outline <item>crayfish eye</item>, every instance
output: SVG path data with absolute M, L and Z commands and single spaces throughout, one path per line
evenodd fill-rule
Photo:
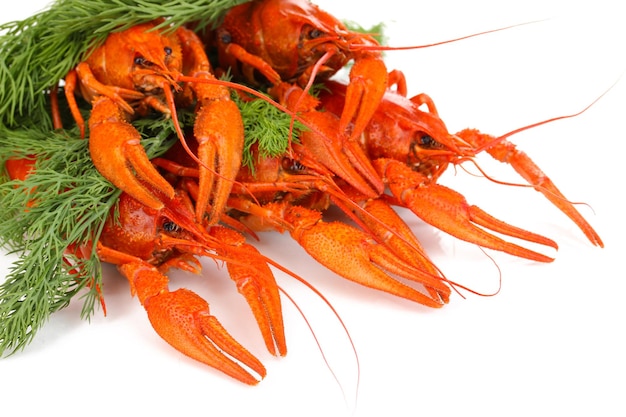
M 167 221 L 163 223 L 162 227 L 164 231 L 170 233 L 176 232 L 181 229 L 180 228 L 177 224 L 171 221 Z
M 288 158 L 284 158 L 282 162 L 283 169 L 288 172 L 291 173 L 298 173 L 303 171 L 307 168 L 298 161 Z
M 134 64 L 137 65 L 145 65 L 146 63 L 146 59 L 143 57 L 139 55 L 134 58 Z
M 230 44 L 232 41 L 232 37 L 230 33 L 226 32 L 222 32 L 219 37 L 221 42 L 224 44 Z
M 435 139 L 428 135 L 424 135 L 419 138 L 418 137 L 417 145 L 423 148 L 428 149 L 439 147 L 439 144 Z
M 171 47 L 166 46 L 165 48 L 164 46 L 164 51 L 166 55 L 166 56 L 170 56 L 172 53 L 173 52 Z
M 315 39 L 321 37 L 323 34 L 323 32 L 315 28 L 312 28 L 308 33 L 308 37 L 311 39 Z
M 298 47 L 302 49 L 303 43 L 308 42 L 306 41 L 317 39 L 325 35 L 325 34 L 317 28 L 307 25 L 303 27 L 300 33 L 300 37 Z

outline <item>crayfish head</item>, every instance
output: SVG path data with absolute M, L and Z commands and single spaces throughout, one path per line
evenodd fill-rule
M 328 79 L 347 64 L 349 60 L 380 54 L 377 50 L 380 46 L 376 40 L 370 35 L 349 30 L 340 20 L 310 3 L 303 1 L 290 1 L 290 6 L 287 13 L 292 16 L 299 28 L 293 32 L 298 34 L 297 46 L 299 75 L 311 70 L 317 64 L 321 66 L 314 75 L 318 79 Z M 322 66 L 317 63 L 322 61 Z
M 406 162 L 413 170 L 432 180 L 436 179 L 447 167 L 450 161 L 450 152 L 445 150 L 446 148 L 440 143 L 430 136 L 422 132 L 417 132 L 410 144 Z
M 175 36 L 166 34 L 156 29 L 157 21 L 137 25 L 125 30 L 111 33 L 106 39 L 104 44 L 92 51 L 86 61 L 99 81 L 105 84 L 114 85 L 125 89 L 136 90 L 149 93 L 158 88 L 163 88 L 163 79 L 171 85 L 182 69 L 182 56 L 181 47 Z
M 134 87 L 142 92 L 149 93 L 171 87 L 179 89 L 176 80 L 181 73 L 183 60 L 181 47 L 176 37 L 163 34 L 153 28 L 152 29 L 139 27 L 139 32 L 134 32 L 129 41 L 132 46 L 132 73 Z
M 117 206 L 112 208 L 111 214 L 107 220 L 99 241 L 105 246 L 123 253 L 140 258 L 153 264 L 158 265 L 171 258 L 185 253 L 201 255 L 208 254 L 212 245 L 213 240 L 202 226 L 195 222 L 195 216 L 192 209 L 185 204 L 178 195 L 173 199 L 166 201 L 164 208 L 158 210 L 147 207 L 123 192 L 119 199 Z
M 331 57 L 316 75 L 330 76 L 347 63 L 348 44 L 345 39 L 349 32 L 340 21 L 307 0 L 266 0 L 248 2 L 232 8 L 225 16 L 220 29 L 218 49 L 222 50 L 230 43 L 240 45 L 248 52 L 262 58 L 278 73 L 283 81 L 294 82 L 299 78 L 325 55 L 330 52 Z

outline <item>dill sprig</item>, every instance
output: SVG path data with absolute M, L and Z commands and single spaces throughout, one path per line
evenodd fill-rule
M 91 160 L 87 140 L 80 139 L 77 129 L 61 131 L 50 131 L 35 125 L 10 130 L 0 125 L 0 164 L 11 158 L 37 158 L 35 169 L 24 181 L 14 180 L 0 183 L 0 245 L 19 255 L 6 278 L 0 286 L 0 355 L 5 351 L 24 347 L 52 313 L 67 306 L 72 298 L 81 292 L 85 292 L 82 316 L 89 318 L 99 301 L 98 289 L 102 288 L 101 265 L 94 248 L 85 258 L 70 255 L 66 249 L 84 245 L 97 240 L 103 228 L 105 221 L 121 192 L 99 174 Z M 142 134 L 144 146 L 149 157 L 155 157 L 165 152 L 175 140 L 170 120 L 163 117 L 157 119 L 142 119 L 135 124 Z M 190 120 L 189 114 L 181 114 L 182 121 Z
M 241 100 L 235 92 L 232 96 L 239 107 L 243 119 L 245 139 L 242 157 L 242 165 L 249 168 L 254 173 L 255 161 L 255 155 L 262 158 L 279 156 L 285 153 L 290 140 L 297 143 L 299 133 L 305 128 L 302 123 L 296 120 L 292 123 L 292 119 L 290 115 L 280 110 L 270 103 L 261 99 L 257 99 L 249 101 Z M 258 155 L 252 151 L 256 146 Z
M 45 92 L 65 76 L 69 70 L 78 64 L 92 48 L 101 44 L 110 32 L 125 29 L 137 24 L 161 18 L 167 18 L 166 24 L 176 27 L 193 21 L 198 29 L 217 23 L 225 10 L 249 0 L 147 0 L 58 0 L 48 8 L 24 20 L 0 24 L 0 123 L 13 127 L 19 125 L 23 117 L 31 118 L 34 113 L 50 127 L 51 123 L 49 115 L 45 109 Z
M 0 136 L 0 154 L 5 160 L 8 156 L 18 158 L 39 155 L 35 172 L 24 181 L 8 181 L 0 184 L 0 244 L 12 250 L 18 257 L 4 283 L 0 284 L 0 353 L 25 346 L 31 339 L 50 314 L 68 305 L 71 298 L 88 284 L 92 287 L 86 295 L 84 313 L 93 310 L 97 297 L 95 290 L 101 279 L 99 262 L 93 251 L 87 259 L 72 259 L 78 264 L 73 268 L 65 261 L 70 259 L 64 254 L 68 246 L 86 244 L 92 236 L 98 236 L 105 218 L 120 193 L 100 176 L 95 174 L 89 155 L 87 141 L 69 137 L 62 133 L 30 128 L 9 131 L 3 127 Z M 16 150 L 14 140 L 21 144 L 20 148 Z

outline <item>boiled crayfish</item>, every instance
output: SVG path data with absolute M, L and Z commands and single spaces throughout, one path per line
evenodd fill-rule
M 505 148 L 516 156 L 509 161 L 524 177 L 577 223 L 594 243 L 602 243 L 593 230 L 573 207 L 526 156 L 514 149 L 510 143 L 469 130 L 451 136 L 439 117 L 433 102 L 423 94 L 408 100 L 403 73 L 395 70 L 388 73 L 376 48 L 383 49 L 372 37 L 350 31 L 334 17 L 305 0 L 257 0 L 232 8 L 214 35 L 221 66 L 251 82 L 258 82 L 259 73 L 273 86 L 270 92 L 278 100 L 305 119 L 312 132 L 302 133 L 303 145 L 299 158 L 314 159 L 366 197 L 378 198 L 387 184 L 396 198 L 394 204 L 411 207 L 422 219 L 465 240 L 535 260 L 548 261 L 552 259 L 507 242 L 484 231 L 475 224 L 509 235 L 556 248 L 554 241 L 509 225 L 468 204 L 458 193 L 434 183 L 451 161 L 468 159 L 486 148 L 493 155 Z M 314 80 L 322 82 L 342 68 L 351 59 L 355 60 L 347 87 L 327 82 L 330 93 L 320 93 L 328 99 L 319 108 L 314 99 L 306 96 L 307 89 L 298 92 L 294 83 L 307 87 Z M 419 146 L 412 145 L 402 147 L 407 138 L 419 138 L 424 144 L 420 163 L 403 166 Z M 364 147 L 371 152 L 367 156 L 356 139 L 366 142 Z M 326 106 L 332 109 L 331 115 L 322 111 Z M 418 109 L 423 106 L 429 107 L 427 112 Z
M 249 82 L 259 83 L 259 73 L 273 86 L 283 82 L 295 82 L 304 87 L 315 80 L 321 81 L 333 75 L 351 60 L 355 60 L 350 72 L 350 83 L 338 128 L 344 132 L 350 122 L 354 123 L 352 139 L 360 134 L 376 109 L 388 84 L 388 72 L 380 54 L 378 42 L 371 36 L 350 30 L 338 19 L 306 0 L 254 0 L 232 8 L 225 16 L 222 24 L 216 31 L 215 38 L 221 67 L 230 69 L 234 75 L 242 75 Z
M 516 256 L 549 263 L 553 258 L 500 238 L 498 234 L 557 249 L 553 240 L 506 223 L 469 204 L 461 194 L 436 182 L 449 165 L 467 161 L 484 150 L 499 160 L 511 164 L 534 188 L 542 193 L 581 228 L 593 244 L 603 246 L 599 236 L 574 207 L 531 160 L 503 137 L 498 138 L 470 129 L 454 134 L 449 133 L 432 100 L 423 93 L 409 99 L 403 73 L 397 70 L 387 73 L 378 52 L 382 47 L 371 37 L 349 31 L 336 19 L 305 0 L 257 0 L 232 8 L 214 35 L 221 68 L 251 83 L 270 82 L 269 94 L 302 119 L 309 129 L 300 135 L 300 143 L 292 144 L 288 157 L 296 162 L 285 165 L 299 167 L 298 172 L 284 170 L 284 162 L 260 160 L 255 176 L 246 174 L 238 178 L 248 192 L 260 191 L 252 201 L 235 189 L 228 205 L 248 215 L 241 220 L 254 227 L 286 230 L 318 260 L 342 276 L 350 275 L 331 254 L 341 253 L 340 259 L 367 259 L 367 268 L 371 267 L 373 248 L 366 249 L 367 256 L 349 254 L 334 244 L 321 251 L 307 238 L 310 231 L 334 227 L 323 223 L 319 214 L 333 201 L 364 228 L 368 237 L 386 249 L 396 246 L 396 255 L 406 262 L 421 257 L 420 273 L 413 273 L 431 293 L 426 305 L 446 303 L 447 295 L 441 287 L 447 282 L 425 256 L 417 240 L 390 207 L 394 205 L 407 207 L 428 223 L 460 239 Z M 356 60 L 347 85 L 326 80 L 352 59 Z M 307 94 L 312 79 L 323 84 L 319 101 Z M 336 232 L 348 247 L 358 233 L 337 228 Z M 379 289 L 379 281 L 363 277 L 359 282 Z M 271 190 L 275 192 L 276 201 L 272 201 Z
M 367 166 L 368 177 L 362 177 L 352 166 L 343 145 L 345 138 L 336 128 L 339 118 L 332 113 L 334 108 L 341 109 L 346 85 L 327 82 L 327 92 L 322 97 L 328 111 L 315 110 L 316 101 L 297 86 L 282 84 L 285 88 L 271 90 L 281 102 L 310 103 L 304 112 L 301 107 L 297 109 L 302 118 L 314 126 L 316 130 L 302 133 L 301 144 L 295 145 L 293 153 L 301 165 L 320 174 L 331 175 L 332 186 L 315 183 L 314 187 L 331 193 L 331 199 L 348 213 L 353 212 L 380 241 L 390 234 L 401 235 L 400 230 L 406 227 L 390 208 L 382 209 L 389 204 L 407 207 L 428 223 L 459 238 L 479 245 L 537 261 L 552 261 L 549 257 L 504 240 L 479 228 L 476 224 L 502 234 L 555 248 L 557 244 L 551 240 L 500 221 L 474 206 L 470 206 L 460 194 L 436 183 L 437 178 L 454 157 L 468 156 L 471 150 L 464 151 L 458 146 L 465 142 L 447 132 L 433 105 L 431 113 L 421 111 L 416 103 L 408 99 L 402 102 L 396 99 L 403 97 L 394 92 L 387 92 L 378 110 L 367 126 L 362 139 L 367 154 L 363 164 Z M 372 177 L 388 185 L 391 195 L 381 193 L 371 196 L 372 188 L 366 188 Z M 419 159 L 410 165 L 410 159 L 419 145 L 433 148 L 422 152 Z M 327 122 L 327 126 L 318 126 L 319 121 Z M 268 184 L 262 190 L 272 187 Z M 527 170 L 535 166 L 527 165 Z
M 91 245 L 96 244 L 98 257 L 103 261 L 117 265 L 118 269 L 129 281 L 132 294 L 136 295 L 146 310 L 152 326 L 161 337 L 179 351 L 248 384 L 256 384 L 266 373 L 264 366 L 231 336 L 215 317 L 210 314 L 208 303 L 188 289 L 169 290 L 166 272 L 171 268 L 178 268 L 199 274 L 202 267 L 196 256 L 206 256 L 226 261 L 231 278 L 235 281 L 239 291 L 246 299 L 256 319 L 268 349 L 273 354 L 286 355 L 286 347 L 280 301 L 277 284 L 265 258 L 252 246 L 245 243 L 243 235 L 222 226 L 196 223 L 194 201 L 186 191 L 177 187 L 173 198 L 166 198 L 160 191 L 143 184 L 163 201 L 163 207 L 156 209 L 146 206 L 126 193 L 122 193 L 117 204 L 111 211 L 97 242 L 67 249 L 73 256 L 86 257 L 92 250 Z M 34 159 L 14 159 L 5 166 L 12 179 L 23 180 L 33 167 Z
M 428 257 L 415 235 L 392 207 L 405 206 L 434 227 L 478 245 L 536 261 L 550 262 L 550 257 L 502 239 L 494 232 L 556 249 L 555 241 L 506 223 L 469 204 L 462 195 L 436 182 L 448 166 L 471 159 L 483 150 L 511 166 L 571 218 L 595 245 L 603 246 L 599 236 L 532 161 L 504 138 L 495 138 L 470 129 L 450 134 L 431 99 L 423 94 L 407 99 L 405 82 L 400 71 L 387 72 L 373 37 L 349 31 L 341 22 L 304 0 L 261 0 L 244 3 L 228 12 L 207 48 L 217 48 L 220 70 L 257 85 L 269 82 L 268 94 L 308 127 L 282 156 L 256 156 L 254 167 L 241 167 L 243 132 L 241 116 L 227 89 L 216 82 L 202 42 L 190 29 L 180 28 L 168 34 L 157 29 L 162 21 L 143 24 L 112 34 L 64 79 L 69 107 L 83 135 L 86 129 L 75 98 L 76 89 L 92 106 L 89 122 L 90 150 L 95 167 L 124 192 L 93 247 L 67 248 L 74 254 L 88 253 L 95 246 L 99 259 L 116 264 L 145 308 L 155 330 L 176 349 L 243 382 L 253 385 L 266 375 L 263 365 L 225 331 L 200 297 L 185 288 L 170 292 L 166 272 L 172 267 L 198 273 L 200 266 L 197 255 L 225 261 L 234 281 L 252 309 L 270 353 L 284 355 L 286 348 L 278 287 L 268 265 L 274 264 L 245 241 L 240 231 L 285 230 L 318 262 L 354 282 L 435 308 L 448 304 L 454 282 L 447 279 Z M 197 107 L 192 143 L 187 144 L 177 125 L 179 141 L 163 158 L 149 160 L 142 148 L 139 134 L 128 121 L 153 109 L 170 114 L 176 123 L 176 106 Z M 15 159 L 5 165 L 13 178 L 25 178 L 31 166 L 25 160 Z M 357 225 L 323 219 L 323 214 L 334 203 Z M 354 58 L 349 85 L 326 80 Z M 308 94 L 311 81 L 324 83 L 318 99 Z
M 433 100 L 425 94 L 420 94 L 408 99 L 403 89 L 387 91 L 379 108 L 370 121 L 363 135 L 364 148 L 395 198 L 393 203 L 409 208 L 426 222 L 457 237 L 483 246 L 506 251 L 517 256 L 524 256 L 508 245 L 485 235 L 483 231 L 471 225 L 466 219 L 499 232 L 523 239 L 532 235 L 510 229 L 474 206 L 469 207 L 465 220 L 450 218 L 446 214 L 458 213 L 458 209 L 467 205 L 460 195 L 435 183 L 450 163 L 455 164 L 469 160 L 484 150 L 497 161 L 510 164 L 533 188 L 540 192 L 577 225 L 593 245 L 603 247 L 603 242 L 597 233 L 554 184 L 530 158 L 507 140 L 508 135 L 497 138 L 474 129 L 466 129 L 454 134 L 449 133 L 439 115 Z M 326 91 L 321 92 L 322 107 L 331 112 L 339 114 L 347 89 L 345 85 L 335 82 L 328 82 Z M 457 208 L 449 206 L 447 210 L 441 210 L 443 201 L 431 200 L 436 196 L 446 196 L 449 202 L 458 201 Z M 555 243 L 536 236 L 528 240 L 557 248 Z M 512 131 L 518 132 L 527 128 Z
M 196 103 L 195 138 L 199 142 L 198 153 L 200 164 L 200 194 L 195 215 L 200 219 L 211 201 L 211 221 L 216 222 L 228 196 L 232 182 L 240 167 L 243 142 L 243 123 L 237 106 L 231 101 L 229 90 L 221 85 L 207 83 L 215 80 L 202 43 L 195 33 L 181 26 L 172 34 L 157 28 L 158 22 L 150 22 L 110 34 L 103 45 L 90 52 L 86 60 L 69 72 L 65 80 L 65 92 L 73 115 L 84 137 L 85 132 L 84 121 L 75 100 L 74 92 L 78 86 L 82 96 L 93 104 L 89 122 L 89 135 L 91 155 L 96 168 L 115 185 L 150 207 L 158 209 L 163 207 L 163 202 L 137 178 L 142 179 L 170 199 L 174 197 L 174 189 L 152 166 L 141 145 L 139 132 L 126 121 L 134 114 L 144 114 L 151 108 L 172 116 L 181 140 L 185 142 L 177 118 L 175 97 L 184 107 Z M 184 89 L 179 82 L 186 82 Z
M 323 135 L 307 143 L 307 134 L 320 136 L 321 128 L 303 135 L 303 144 L 307 144 L 307 151 L 320 156 L 315 161 L 324 165 L 341 181 L 347 183 L 341 187 L 344 194 L 334 193 L 331 198 L 343 208 L 353 211 L 370 231 L 379 230 L 377 238 L 390 233 L 399 235 L 404 227 L 391 212 L 367 212 L 375 204 L 382 207 L 389 204 L 408 208 L 424 221 L 458 238 L 478 245 L 536 261 L 551 262 L 552 258 L 507 241 L 486 230 L 553 248 L 559 248 L 553 240 L 519 228 L 497 219 L 475 206 L 468 204 L 462 194 L 436 183 L 438 179 L 448 166 L 469 160 L 484 150 L 499 161 L 509 163 L 530 185 L 543 194 L 564 213 L 573 220 L 594 245 L 603 246 L 602 241 L 596 232 L 550 180 L 527 155 L 520 151 L 504 137 L 499 139 L 470 128 L 455 134 L 449 133 L 430 97 L 421 94 L 409 99 L 401 89 L 386 92 L 379 107 L 364 130 L 361 141 L 375 173 L 389 188 L 390 194 L 381 194 L 373 198 L 362 192 L 359 185 L 369 181 L 370 177 L 358 178 L 358 173 L 336 169 L 325 161 L 341 161 L 340 165 L 348 167 L 340 133 Z M 329 80 L 320 94 L 321 104 L 310 96 L 299 98 L 305 92 L 294 86 L 287 86 L 279 92 L 273 89 L 278 99 L 302 104 L 311 103 L 304 112 L 302 107 L 297 109 L 306 121 L 312 115 L 323 115 L 326 121 L 335 125 L 341 111 L 348 86 Z M 299 159 L 301 164 L 312 164 L 311 159 Z M 307 155 L 294 146 L 296 156 Z M 359 204 L 360 208 L 354 209 L 354 204 Z
M 228 216 L 244 224 L 254 231 L 277 230 L 281 232 L 287 231 L 309 254 L 321 264 L 345 278 L 365 286 L 387 292 L 432 307 L 441 307 L 449 301 L 450 290 L 446 281 L 425 254 L 419 243 L 399 217 L 391 210 L 385 211 L 389 216 L 380 216 L 379 236 L 369 230 L 365 231 L 337 221 L 325 222 L 321 215 L 329 206 L 331 197 L 338 202 L 352 203 L 332 179 L 316 170 L 286 156 L 274 157 L 258 157 L 253 173 L 249 167 L 242 168 L 227 204 Z M 186 176 L 184 187 L 195 196 L 197 172 L 193 165 L 195 161 L 181 157 L 180 145 L 175 145 L 167 154 L 171 159 L 155 158 L 154 163 L 173 174 Z M 425 292 L 405 284 L 395 276 L 411 281 L 424 288 Z M 401 236 L 395 241 L 388 236 L 390 229 Z M 381 201 L 379 210 L 386 210 Z

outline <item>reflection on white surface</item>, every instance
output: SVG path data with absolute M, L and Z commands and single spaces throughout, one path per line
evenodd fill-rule
M 208 260 L 204 277 L 173 274 L 173 281 L 202 293 L 225 326 L 267 365 L 268 377 L 257 387 L 249 388 L 181 356 L 155 336 L 138 301 L 131 298 L 126 281 L 112 268 L 106 268 L 107 318 L 97 313 L 90 323 L 79 320 L 80 302 L 54 315 L 26 350 L 0 361 L 0 387 L 4 409 L 43 412 L 62 407 L 68 415 L 110 415 L 118 411 L 182 415 L 194 411 L 208 414 L 339 415 L 470 415 L 565 415 L 572 411 L 587 415 L 620 415 L 625 411 L 618 383 L 626 370 L 623 352 L 624 276 L 622 263 L 625 227 L 619 202 L 625 139 L 622 122 L 626 109 L 626 84 L 622 80 L 597 104 L 581 116 L 522 133 L 513 138 L 557 184 L 568 198 L 588 204 L 579 208 L 604 239 L 606 249 L 593 248 L 571 222 L 534 191 L 496 185 L 459 171 L 449 172 L 442 182 L 463 193 L 472 202 L 501 218 L 555 239 L 561 245 L 554 263 L 542 265 L 490 252 L 498 267 L 476 247 L 460 243 L 406 215 L 435 262 L 450 277 L 481 292 L 497 290 L 500 270 L 503 287 L 497 297 L 453 296 L 450 304 L 437 312 L 347 283 L 310 260 L 286 235 L 262 234 L 259 250 L 312 281 L 332 302 L 351 333 L 361 366 L 358 400 L 355 410 L 356 366 L 353 353 L 337 321 L 311 292 L 277 272 L 278 279 L 306 312 L 344 389 L 346 398 L 326 367 L 307 326 L 292 305 L 284 299 L 289 355 L 278 360 L 268 355 L 246 306 L 225 273 Z M 389 67 L 405 71 L 411 93 L 427 92 L 433 99 L 451 131 L 470 126 L 498 135 L 528 123 L 582 109 L 615 81 L 626 66 L 623 12 L 590 2 L 577 8 L 557 2 L 519 2 L 517 7 L 502 3 L 441 1 L 418 5 L 419 15 L 409 13 L 404 2 L 391 0 L 371 8 L 355 1 L 333 2 L 320 0 L 316 3 L 337 16 L 367 24 L 386 22 L 389 45 L 424 44 L 520 22 L 550 18 L 538 23 L 435 48 L 385 53 Z M 25 17 L 48 2 L 15 3 L 13 11 L 4 10 L 2 20 Z M 508 169 L 483 158 L 481 164 L 496 178 L 518 182 Z M 1 258 L 3 276 L 10 267 L 11 256 Z

